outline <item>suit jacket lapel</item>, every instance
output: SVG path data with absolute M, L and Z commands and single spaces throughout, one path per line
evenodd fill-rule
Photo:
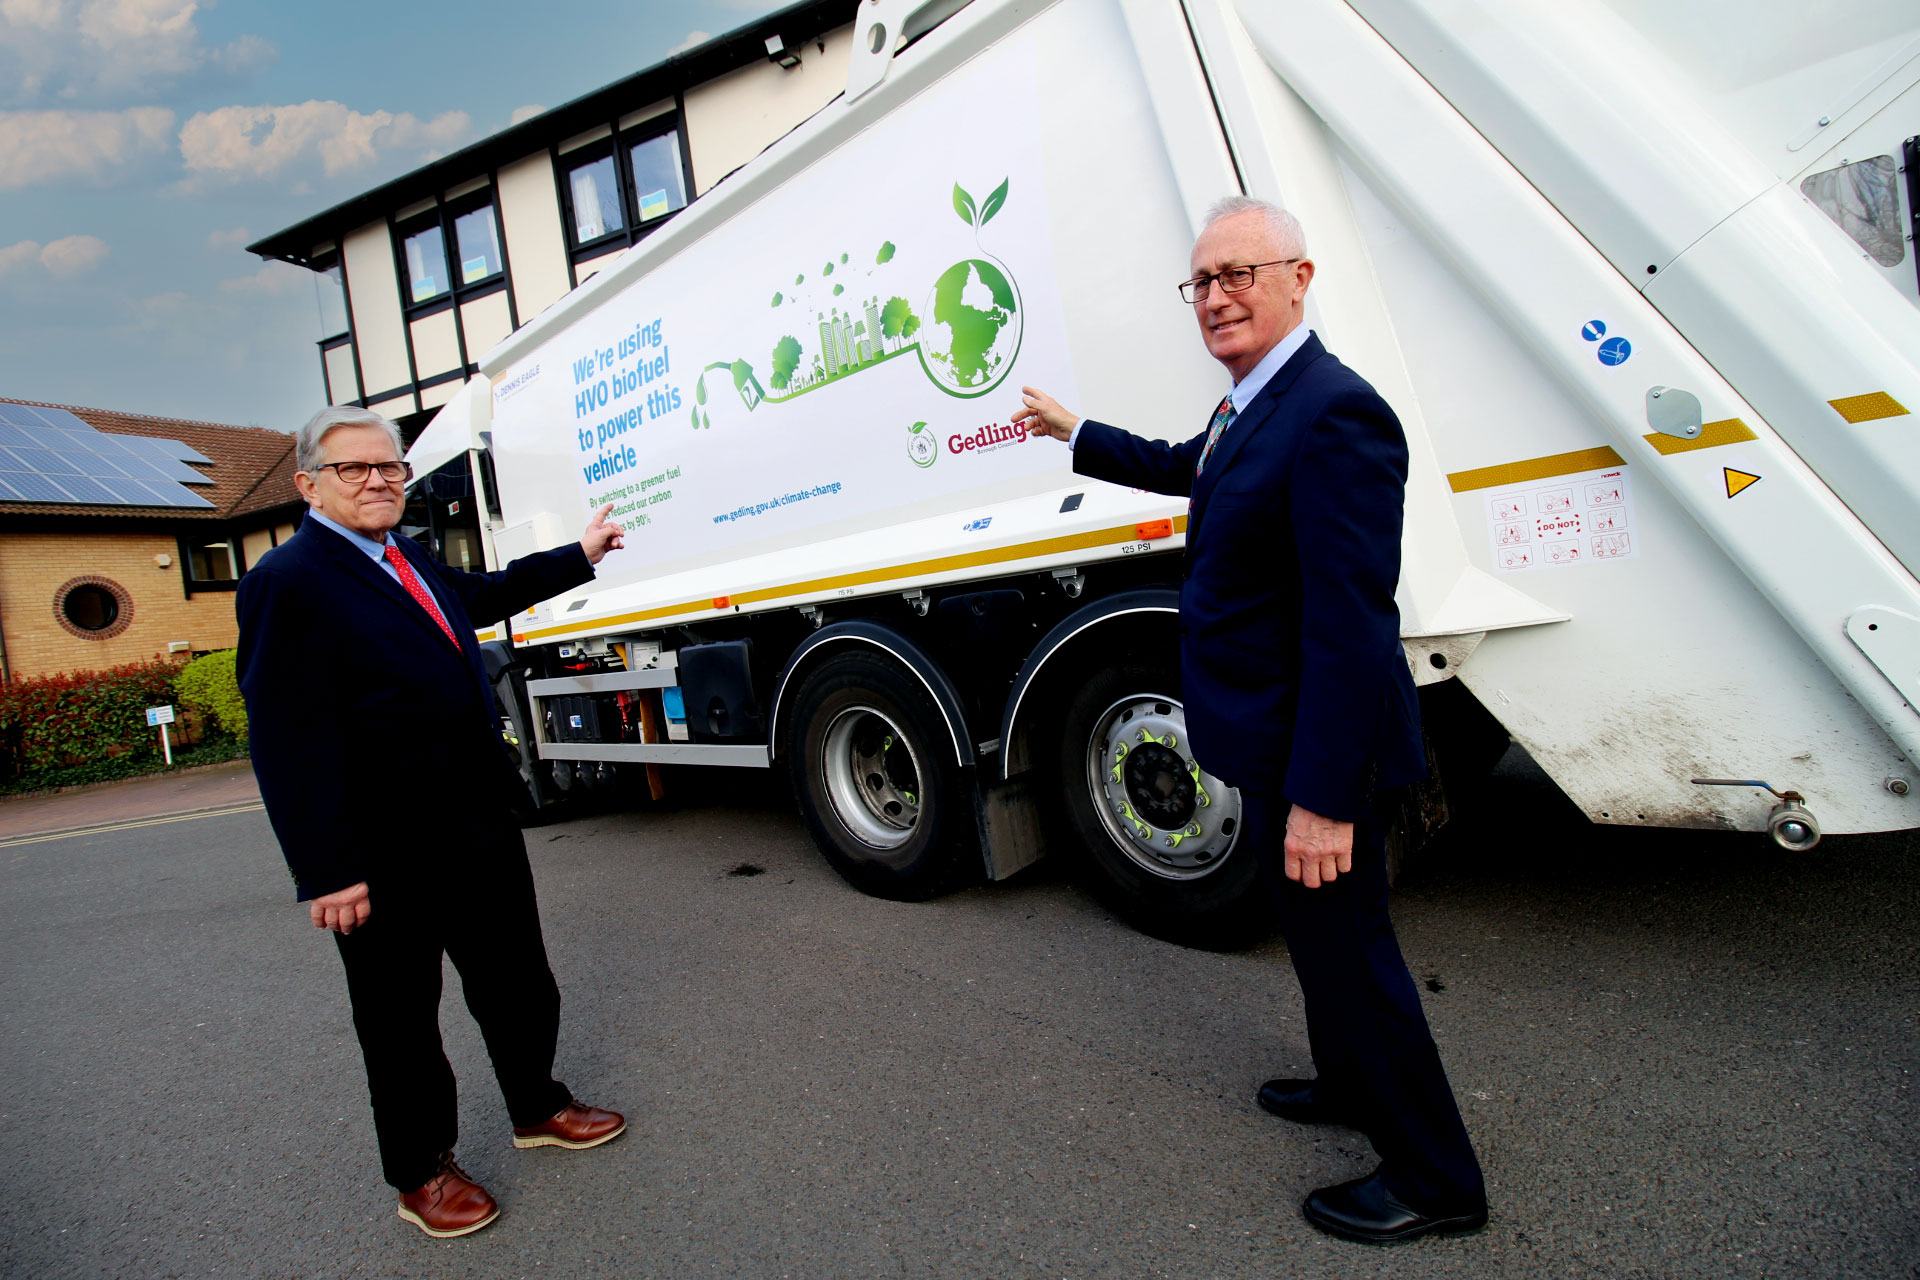
M 439 626 L 396 580 L 360 549 L 316 521 L 303 521 L 301 532 L 315 535 L 321 544 L 353 576 L 371 587 L 391 602 L 416 624 L 423 627 L 444 644 L 446 636 Z M 438 603 L 439 597 L 433 590 L 427 575 L 419 574 L 423 583 Z M 460 651 L 465 658 L 464 643 Z M 442 604 L 442 614 L 446 616 L 445 608 Z
M 1316 335 L 1310 334 L 1299 350 L 1277 370 L 1246 411 L 1228 426 L 1206 467 L 1197 480 L 1188 532 L 1189 546 L 1203 521 L 1205 507 L 1214 490 L 1248 440 L 1275 415 L 1285 393 L 1309 365 L 1326 353 Z

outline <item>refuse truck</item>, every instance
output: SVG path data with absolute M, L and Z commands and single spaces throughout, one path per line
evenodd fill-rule
M 1188 744 L 1176 658 L 1185 502 L 1074 476 L 1067 449 L 1012 426 L 1022 384 L 1153 438 L 1191 436 L 1227 386 L 1176 292 L 1205 209 L 1223 194 L 1250 192 L 1296 212 L 1317 266 L 1306 322 L 1394 406 L 1411 446 L 1398 596 L 1405 652 L 1420 687 L 1434 776 L 1401 803 L 1412 838 L 1441 822 L 1451 795 L 1515 740 L 1593 822 L 1751 832 L 1801 852 L 1827 834 L 1920 827 L 1920 305 L 1913 248 L 1920 96 L 1920 11 L 1899 3 L 1566 6 L 1497 0 L 862 0 L 846 92 L 502 344 L 411 448 L 418 472 L 462 466 L 480 479 L 487 564 L 567 542 L 606 504 L 629 533 L 589 585 L 482 630 L 508 736 L 541 803 L 615 785 L 658 789 L 662 764 L 782 771 L 819 849 L 860 890 L 913 900 L 1067 855 L 1126 917 L 1160 936 L 1222 944 L 1259 929 L 1253 861 L 1238 845 L 1239 797 Z

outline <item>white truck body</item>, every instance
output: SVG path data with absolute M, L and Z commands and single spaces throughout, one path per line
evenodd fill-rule
M 422 467 L 489 442 L 501 493 L 492 562 L 573 538 L 607 494 L 636 530 L 590 585 L 503 625 L 517 646 L 672 649 L 674 631 L 800 608 L 815 627 L 877 604 L 1031 575 L 1072 583 L 1117 560 L 1177 561 L 1185 502 L 1074 478 L 1062 446 L 1000 439 L 1022 384 L 1043 386 L 1079 412 L 1169 440 L 1197 432 L 1227 385 L 1174 292 L 1205 206 L 1241 189 L 1294 210 L 1317 265 L 1307 322 L 1395 407 L 1411 444 L 1400 598 L 1407 654 L 1421 683 L 1459 679 L 1594 821 L 1765 831 L 1773 802 L 1753 789 L 1696 785 L 1696 778 L 1758 779 L 1798 792 L 1829 834 L 1920 826 L 1920 418 L 1920 309 L 1909 221 L 1868 252 L 1799 188 L 1858 159 L 1910 156 L 1920 124 L 1920 11 L 1899 3 L 1553 6 L 1518 0 L 974 0 L 918 36 L 911 2 L 861 4 L 848 92 L 495 350 L 413 449 Z M 1017 285 L 1014 345 L 961 352 L 932 282 L 973 243 Z M 894 295 L 919 310 L 917 350 L 888 323 L 869 356 L 819 328 L 784 328 L 780 311 L 827 312 L 817 264 L 836 264 L 879 309 Z M 609 437 L 599 429 L 622 405 L 574 398 L 609 373 L 680 398 Z M 969 725 L 983 778 L 1019 777 L 1032 753 L 1000 724 Z M 541 743 L 548 759 L 691 760 L 688 749 Z M 771 763 L 773 739 L 709 748 L 710 762 Z M 766 385 L 788 333 L 802 340 L 781 390 Z M 992 313 L 991 282 L 975 268 L 963 300 Z M 1910 220 L 1912 185 L 1898 167 L 1894 207 Z M 1004 179 L 995 221 L 978 217 Z

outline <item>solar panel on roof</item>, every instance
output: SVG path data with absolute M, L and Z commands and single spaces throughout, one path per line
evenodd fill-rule
M 34 502 L 69 503 L 73 501 L 72 497 L 48 478 L 34 473 L 12 470 L 0 470 L 0 479 L 21 495 L 20 500 Z
M 65 462 L 51 450 L 35 448 L 16 448 L 9 451 L 20 469 L 34 472 L 44 475 L 79 474 L 81 469 Z
M 36 413 L 45 424 L 55 427 L 91 432 L 97 430 L 69 410 L 37 406 L 32 408 L 32 412 Z
M 211 509 L 214 504 L 184 485 L 212 485 L 216 481 L 189 466 L 188 461 L 213 466 L 211 459 L 183 442 L 164 438 L 103 433 L 68 410 L 0 402 L 0 502 L 10 501 L 96 505 L 129 505 Z
M 147 481 L 144 486 L 161 498 L 165 505 L 189 508 L 213 508 L 211 502 L 180 485 L 167 481 Z
M 126 478 L 116 479 L 106 478 L 98 482 L 115 495 L 119 502 L 132 505 L 153 506 L 168 505 L 140 481 Z
M 82 475 L 62 475 L 56 480 L 60 487 L 68 491 L 76 501 L 89 504 L 118 504 L 121 500 L 98 481 Z

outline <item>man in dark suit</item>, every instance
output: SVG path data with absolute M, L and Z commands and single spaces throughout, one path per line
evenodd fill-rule
M 1382 1160 L 1374 1174 L 1312 1193 L 1302 1206 L 1309 1221 L 1333 1234 L 1376 1243 L 1478 1228 L 1487 1220 L 1483 1180 L 1388 917 L 1384 826 L 1373 816 L 1376 793 L 1423 777 L 1425 769 L 1415 689 L 1400 641 L 1395 601 L 1408 453 L 1397 417 L 1369 384 L 1338 362 L 1301 322 L 1313 271 L 1297 220 L 1276 205 L 1237 196 L 1215 205 L 1192 253 L 1190 279 L 1180 284 L 1209 350 L 1234 381 L 1203 433 L 1174 446 L 1076 416 L 1029 387 L 1015 420 L 1070 444 L 1078 473 L 1191 499 L 1180 607 L 1183 696 L 1190 740 L 1204 768 L 1241 789 L 1245 849 L 1260 860 L 1305 998 L 1315 1081 L 1270 1080 L 1257 1094 L 1265 1109 L 1295 1121 L 1352 1125 L 1367 1132 Z
M 601 510 L 579 543 L 520 559 L 499 572 L 470 575 L 435 563 L 409 539 L 394 539 L 409 473 L 394 424 L 366 410 L 333 407 L 316 415 L 297 435 L 295 483 L 310 506 L 296 535 L 264 556 L 239 585 L 238 675 L 249 713 L 252 760 L 269 817 L 314 926 L 334 931 L 364 1057 L 383 1171 L 400 1195 L 399 1215 L 433 1236 L 459 1236 L 482 1228 L 499 1215 L 496 1201 L 454 1163 L 457 1087 L 438 1035 L 443 955 L 452 957 L 505 1097 L 517 1146 L 599 1146 L 625 1129 L 621 1115 L 581 1105 L 552 1075 L 561 1000 L 545 952 L 530 866 L 509 801 L 523 786 L 507 755 L 471 619 L 501 620 L 595 576 L 592 566 L 623 539 Z

